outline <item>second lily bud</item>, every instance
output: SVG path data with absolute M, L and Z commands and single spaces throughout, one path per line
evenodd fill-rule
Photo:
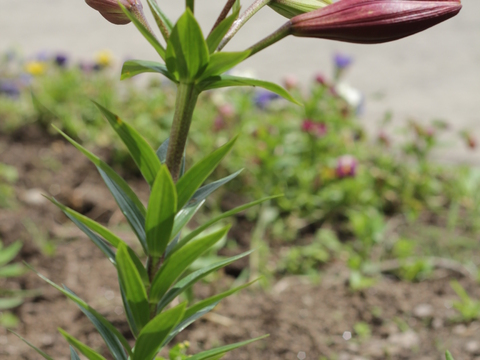
M 110 22 L 114 24 L 121 25 L 128 24 L 130 21 L 123 11 L 119 5 L 120 2 L 124 7 L 135 15 L 143 14 L 143 6 L 139 0 L 85 0 L 86 4 L 98 11 L 99 11 L 102 16 Z
M 321 8 L 331 4 L 331 0 L 271 0 L 267 5 L 278 13 L 288 18 L 291 18 L 295 16 L 313 11 Z

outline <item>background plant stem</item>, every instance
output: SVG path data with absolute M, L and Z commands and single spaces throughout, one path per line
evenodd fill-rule
M 194 4 L 195 0 L 186 0 L 186 7 L 189 8 L 190 8 L 191 12 L 194 13 Z
M 291 22 L 289 21 L 282 26 L 273 33 L 260 41 L 249 48 L 251 51 L 249 57 L 271 45 L 275 43 L 289 35 L 290 35 L 291 26 Z

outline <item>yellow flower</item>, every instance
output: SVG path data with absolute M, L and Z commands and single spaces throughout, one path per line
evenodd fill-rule
M 46 64 L 42 62 L 38 61 L 29 61 L 25 66 L 26 71 L 30 74 L 36 76 L 44 74 L 46 70 Z
M 103 67 L 107 67 L 111 65 L 113 61 L 113 57 L 112 53 L 108 50 L 103 50 L 95 54 L 95 60 L 97 64 Z

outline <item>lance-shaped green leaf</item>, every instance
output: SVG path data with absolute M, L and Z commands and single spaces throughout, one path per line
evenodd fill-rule
M 183 208 L 191 198 L 200 186 L 213 171 L 224 157 L 232 148 L 237 138 L 237 136 L 210 154 L 190 168 L 184 175 L 183 177 L 179 179 L 176 185 L 178 198 L 178 209 Z
M 208 307 L 213 304 L 215 304 L 227 297 L 249 286 L 259 280 L 258 279 L 234 288 L 219 294 L 213 296 L 203 300 L 190 307 L 186 309 L 182 321 L 190 317 Z
M 194 272 L 183 278 L 177 283 L 164 295 L 160 301 L 157 306 L 157 313 L 161 312 L 165 307 L 179 295 L 189 288 L 194 284 L 211 273 L 216 271 L 230 264 L 239 259 L 249 255 L 254 251 L 252 250 L 236 256 L 231 257 L 208 266 L 198 270 Z
M 204 80 L 198 84 L 198 88 L 203 91 L 212 89 L 237 86 L 248 86 L 261 87 L 275 93 L 284 98 L 298 105 L 303 105 L 292 97 L 285 89 L 278 85 L 270 82 L 254 79 L 242 77 L 233 76 L 229 75 L 219 75 L 208 78 Z
M 151 360 L 159 350 L 164 340 L 175 326 L 178 324 L 184 313 L 186 304 L 183 303 L 158 315 L 147 324 L 141 332 L 136 342 L 135 350 L 131 360 Z
M 10 329 L 8 329 L 8 330 L 19 338 L 29 346 L 33 349 L 45 359 L 49 360 L 53 360 L 54 359 L 41 350 L 24 338 L 17 333 Z
M 212 193 L 220 187 L 233 179 L 240 174 L 242 170 L 240 170 L 226 177 L 213 182 L 202 187 L 197 190 L 191 198 L 188 203 L 188 207 L 197 205 L 197 204 L 205 199 Z
M 128 354 L 132 354 L 132 351 L 127 341 L 121 333 L 106 319 L 77 296 L 74 292 L 64 285 L 63 284 L 63 289 L 38 273 L 36 274 L 76 303 L 76 304 L 92 323 L 102 337 L 105 343 L 114 357 L 116 359 L 123 360 L 127 360 L 127 356 L 124 349 L 127 349 Z
M 124 179 L 115 172 L 111 167 L 101 160 L 95 155 L 87 150 L 63 132 L 59 129 L 56 126 L 52 125 L 63 137 L 73 145 L 81 152 L 94 164 L 105 173 L 118 188 L 123 192 L 122 197 L 128 198 L 130 202 L 132 202 L 137 207 L 139 212 L 144 216 L 146 214 L 146 210 L 143 204 L 139 199 L 135 193 L 129 186 Z M 117 197 L 113 193 L 109 186 L 110 190 L 114 196 L 118 203 Z M 124 209 L 121 210 L 124 212 Z
M 270 335 L 266 335 L 259 337 L 246 341 L 220 347 L 202 352 L 194 355 L 188 358 L 190 360 L 205 360 L 210 359 L 217 355 L 224 354 L 240 347 L 247 345 L 251 343 L 265 338 L 269 336 Z
M 81 360 L 78 354 L 75 350 L 74 347 L 73 348 L 70 344 L 70 348 L 71 360 Z
M 192 82 L 201 75 L 207 66 L 209 61 L 209 52 L 200 27 L 191 11 L 187 9 L 177 22 L 172 31 L 167 44 L 166 59 L 166 64 L 170 73 L 177 75 L 179 80 L 187 82 Z
M 203 73 L 198 80 L 200 82 L 203 80 L 213 76 L 220 75 L 237 65 L 247 58 L 250 54 L 250 50 L 246 50 L 242 52 L 221 52 L 215 53 L 210 56 L 210 60 L 207 67 Z
M 122 140 L 138 167 L 147 182 L 152 186 L 161 164 L 154 151 L 144 138 L 132 127 L 117 116 L 98 103 L 94 102 L 99 109 Z
M 4 249 L 0 249 L 0 266 L 2 266 L 8 263 L 15 258 L 15 257 L 19 252 L 21 249 L 23 245 L 20 241 L 16 241 Z
M 167 248 L 166 257 L 170 256 L 180 249 L 197 236 L 204 231 L 209 227 L 221 220 L 227 218 L 247 209 L 266 201 L 272 199 L 279 197 L 284 195 L 275 195 L 277 196 L 266 197 L 246 204 L 238 207 L 219 215 L 216 217 L 206 222 L 188 234 L 180 240 L 179 240 L 175 246 Z
M 86 226 L 70 214 L 69 213 L 65 213 L 66 216 L 83 232 L 89 237 L 92 241 L 107 257 L 114 265 L 116 264 L 114 251 L 108 246 L 105 240 L 92 231 Z
M 144 226 L 145 222 L 145 218 L 138 208 L 133 202 L 129 196 L 123 191 L 113 179 L 109 177 L 107 173 L 103 171 L 103 169 L 98 168 L 99 173 L 107 186 L 114 197 L 118 205 L 138 239 L 142 246 L 145 254 L 148 254 L 148 249 L 147 247 L 145 230 Z
M 123 11 L 149 43 L 151 44 L 160 56 L 161 58 L 165 60 L 165 50 L 153 33 L 145 25 L 141 23 L 137 17 L 136 17 L 129 11 L 120 3 L 119 4 Z
M 210 54 L 214 53 L 219 44 L 230 28 L 235 20 L 237 19 L 240 11 L 239 6 L 237 9 L 233 10 L 232 14 L 223 20 L 209 35 L 206 40 L 207 44 Z
M 131 356 L 132 352 L 128 342 L 124 337 L 113 325 L 94 309 L 81 299 L 67 287 L 63 288 L 59 286 L 38 272 L 33 268 L 27 264 L 25 264 L 43 280 L 55 288 L 77 304 L 83 313 L 89 318 L 104 340 L 114 357 L 119 360 L 127 360 L 124 349 L 124 347 Z
M 159 73 L 165 76 L 172 81 L 176 82 L 175 77 L 168 70 L 165 65 L 157 62 L 141 60 L 129 60 L 123 64 L 121 76 L 121 80 L 127 79 L 142 73 Z
M 162 165 L 155 180 L 149 200 L 145 225 L 149 255 L 158 258 L 163 255 L 171 236 L 172 230 L 177 209 L 177 195 L 175 185 L 168 169 L 165 165 Z
M 46 198 L 63 211 L 67 216 L 69 215 L 74 218 L 81 223 L 86 226 L 91 230 L 102 236 L 104 240 L 108 241 L 109 244 L 116 248 L 118 247 L 119 243 L 124 243 L 121 239 L 107 228 L 95 221 L 65 206 L 52 197 L 46 196 Z
M 224 298 L 248 286 L 258 280 L 256 280 L 249 283 L 230 290 L 221 294 L 216 295 L 210 298 L 204 300 L 187 309 L 186 310 L 183 317 L 181 321 L 169 335 L 164 344 L 165 345 L 172 339 L 180 332 L 184 330 L 185 328 L 204 315 L 214 309 L 219 302 Z
M 71 346 L 75 347 L 77 349 L 85 356 L 90 360 L 106 360 L 103 356 L 99 354 L 91 348 L 86 345 L 71 335 L 61 328 L 58 328 L 58 330 Z
M 215 232 L 214 232 L 186 245 L 168 258 L 157 273 L 152 282 L 150 292 L 150 303 L 157 303 L 163 297 L 170 287 L 185 270 L 206 251 L 226 235 L 230 227 L 231 226 L 227 226 Z
M 139 240 L 143 248 L 145 253 L 147 253 L 146 237 L 144 228 L 146 209 L 140 200 L 122 177 L 121 177 L 109 166 L 54 126 L 55 129 L 86 156 L 91 161 L 97 166 L 97 169 L 111 193 Z
M 202 205 L 203 205 L 204 201 L 202 201 L 192 206 L 185 207 L 179 211 L 175 217 L 174 225 L 171 233 L 171 237 L 172 241 L 168 244 L 167 249 L 172 246 L 173 240 L 175 238 L 180 234 L 180 232 L 186 225 Z
M 122 177 L 121 177 L 109 166 L 104 162 L 84 148 L 60 130 L 54 126 L 55 129 L 67 140 L 79 150 L 93 163 L 97 166 L 97 169 L 118 205 L 141 243 L 145 253 L 147 253 L 146 237 L 144 227 L 146 210 L 144 206 L 137 196 Z
M 126 245 L 121 244 L 117 251 L 116 257 L 119 280 L 121 285 L 125 292 L 126 300 L 130 308 L 135 326 L 131 327 L 135 328 L 139 331 L 149 322 L 149 306 L 147 294 L 141 277 L 132 259 L 131 258 Z
M 454 359 L 450 352 L 448 350 L 445 352 L 445 356 L 446 360 L 454 360 Z
M 162 345 L 162 347 L 167 345 L 176 335 L 182 331 L 187 327 L 198 319 L 205 315 L 207 313 L 214 309 L 217 304 L 218 303 L 216 303 L 207 307 L 191 316 L 187 318 L 182 320 L 170 333 Z

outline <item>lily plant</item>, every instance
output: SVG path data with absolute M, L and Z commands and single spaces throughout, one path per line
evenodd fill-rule
M 194 111 L 199 95 L 206 90 L 238 86 L 262 87 L 292 102 L 298 103 L 284 88 L 266 81 L 229 75 L 228 71 L 249 57 L 288 36 L 310 37 L 369 44 L 396 40 L 424 30 L 457 14 L 462 7 L 459 0 L 343 0 L 333 3 L 329 0 L 256 0 L 242 13 L 240 0 L 228 0 L 206 37 L 194 16 L 195 0 L 187 0 L 184 12 L 174 24 L 155 0 L 146 0 L 163 40 L 159 39 L 145 18 L 141 0 L 84 0 L 113 24 L 133 24 L 157 52 L 161 61 L 129 60 L 123 64 L 121 79 L 127 79 L 142 73 L 159 73 L 177 86 L 175 110 L 168 139 L 161 139 L 156 150 L 127 122 L 110 110 L 96 103 L 97 107 L 125 145 L 151 190 L 148 203 L 144 204 L 124 179 L 102 160 L 64 133 L 57 130 L 95 165 L 137 238 L 143 252 L 137 253 L 111 230 L 50 198 L 92 241 L 105 255 L 116 269 L 126 317 L 134 340 L 130 341 L 103 316 L 67 287 L 57 285 L 40 274 L 39 276 L 76 303 L 102 336 L 111 358 L 118 360 L 145 360 L 160 359 L 157 354 L 182 330 L 215 307 L 221 300 L 249 285 L 245 284 L 193 304 L 174 300 L 200 280 L 240 258 L 250 255 L 250 251 L 206 266 L 198 270 L 188 271 L 193 262 L 228 234 L 229 225 L 211 232 L 211 226 L 246 209 L 269 199 L 261 199 L 236 208 L 211 219 L 188 232 L 181 232 L 212 192 L 238 175 L 240 171 L 204 185 L 209 176 L 236 143 L 234 138 L 189 168 L 185 169 L 185 148 Z M 222 50 L 248 20 L 266 5 L 288 19 L 286 23 L 270 35 L 242 51 L 226 52 Z M 79 352 L 90 360 L 105 359 L 102 354 L 60 329 L 70 347 L 71 360 L 79 359 Z M 219 359 L 227 352 L 260 338 L 207 350 L 188 356 L 190 360 Z M 24 339 L 31 346 L 45 359 L 53 358 Z

